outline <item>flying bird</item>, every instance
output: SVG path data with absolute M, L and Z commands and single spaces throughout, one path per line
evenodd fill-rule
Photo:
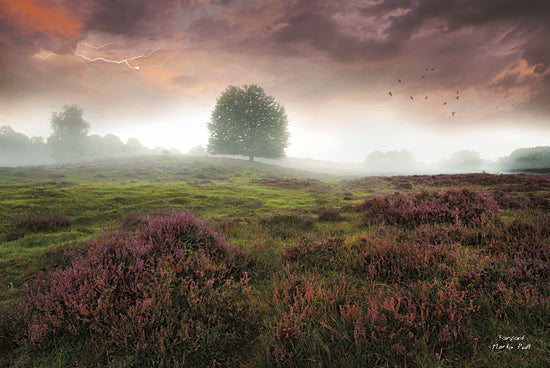
M 459 96 L 454 97 L 457 99 L 458 102 L 460 96 Z
M 444 102 L 443 105 L 446 105 L 447 103 L 448 102 Z
M 430 69 L 432 70 L 430 71 L 435 71 L 436 68 L 434 67 Z
M 409 96 L 410 100 L 413 100 L 414 99 L 413 96 Z
M 392 96 L 392 92 L 390 90 L 388 93 L 389 96 Z
M 425 96 L 425 100 L 429 99 L 428 98 L 428 96 Z
M 452 113 L 452 116 L 454 116 L 456 112 L 454 110 Z
M 459 92 L 458 89 L 456 93 L 458 96 Z
M 397 80 L 399 81 L 397 82 L 402 83 L 402 80 L 400 79 Z
M 422 78 L 425 78 L 425 74 L 424 75 L 423 73 Z

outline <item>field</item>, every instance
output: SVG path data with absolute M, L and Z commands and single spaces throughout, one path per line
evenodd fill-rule
M 259 163 L 227 159 L 159 156 L 40 167 L 0 168 L 0 367 L 461 367 L 550 367 L 550 175 L 480 174 L 346 178 L 302 172 Z

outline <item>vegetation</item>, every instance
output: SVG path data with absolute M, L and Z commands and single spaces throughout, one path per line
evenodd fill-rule
M 88 135 L 91 125 L 83 119 L 83 109 L 77 105 L 65 106 L 58 112 L 53 112 L 50 121 L 52 133 L 45 141 L 43 137 L 35 137 L 29 138 L 21 133 L 15 132 L 11 126 L 3 125 L 0 129 L 0 166 L 12 166 L 46 164 L 74 162 L 104 157 L 141 155 L 152 152 L 143 146 L 139 140 L 130 137 L 125 145 L 116 135 L 108 134 L 102 137 L 98 135 Z
M 508 170 L 515 171 L 527 170 L 534 171 L 541 170 L 548 172 L 550 165 L 550 146 L 536 146 L 538 147 L 522 148 L 516 149 L 508 156 L 503 159 L 501 163 L 502 167 Z
M 288 119 L 284 109 L 274 98 L 266 94 L 264 90 L 258 85 L 245 85 L 241 87 L 229 86 L 220 96 L 211 117 L 211 121 L 208 125 L 210 136 L 208 146 L 208 152 L 212 154 L 227 154 L 248 156 L 250 161 L 254 161 L 254 156 L 268 158 L 277 158 L 284 157 L 284 150 L 288 145 L 289 134 L 287 129 Z
M 53 112 L 50 122 L 53 131 L 52 135 L 48 138 L 48 143 L 52 148 L 52 155 L 56 161 L 62 162 L 65 161 L 75 161 L 85 157 L 86 151 L 86 139 L 91 125 L 83 119 L 83 109 L 75 105 L 70 106 L 64 106 L 61 112 Z
M 360 366 L 385 367 L 437 367 L 550 366 L 550 177 L 545 175 L 510 174 L 500 175 L 483 174 L 373 177 L 342 180 L 253 162 L 205 157 L 141 157 L 52 166 L 0 169 L 0 367 L 57 366 L 142 367 L 173 366 L 315 367 Z

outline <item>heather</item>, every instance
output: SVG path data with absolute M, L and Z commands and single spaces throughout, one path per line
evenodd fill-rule
M 75 259 L 69 267 L 43 275 L 27 287 L 27 295 L 22 303 L 24 327 L 17 335 L 18 342 L 31 348 L 48 349 L 61 336 L 70 336 L 73 340 L 93 348 L 94 360 L 106 364 L 118 361 L 129 361 L 138 366 L 154 364 L 205 366 L 215 361 L 227 365 L 236 364 L 247 345 L 253 340 L 256 329 L 255 308 L 250 299 L 249 279 L 245 270 L 247 259 L 241 250 L 230 246 L 188 212 L 170 214 L 148 220 L 139 231 L 133 233 L 117 230 L 89 243 L 85 254 Z
M 167 158 L 110 164 L 105 162 L 49 167 L 3 169 L 0 185 L 0 367 L 45 366 L 131 367 L 154 366 L 330 367 L 437 367 L 550 366 L 550 216 L 547 212 L 550 195 L 548 175 L 490 174 L 378 177 L 338 181 L 331 177 L 318 178 L 257 163 Z M 18 230 L 23 236 L 7 237 Z

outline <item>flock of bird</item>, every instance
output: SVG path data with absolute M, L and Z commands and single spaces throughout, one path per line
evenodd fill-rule
M 428 72 L 432 72 L 436 70 L 435 66 L 430 68 L 426 68 L 425 71 Z M 460 96 L 459 91 L 456 91 L 456 96 L 453 97 L 457 100 L 458 103 Z M 409 99 L 409 100 L 414 101 L 414 97 L 410 94 Z M 455 117 L 456 112 L 457 111 L 451 111 L 451 115 Z M 401 84 L 404 81 L 401 79 L 397 79 L 397 82 Z M 393 95 L 392 91 L 389 91 L 388 94 L 391 98 Z M 443 106 L 447 106 L 448 105 L 447 101 L 443 101 Z M 426 78 L 426 74 L 422 74 L 422 78 L 424 79 Z M 428 100 L 427 94 L 424 98 L 424 100 Z

